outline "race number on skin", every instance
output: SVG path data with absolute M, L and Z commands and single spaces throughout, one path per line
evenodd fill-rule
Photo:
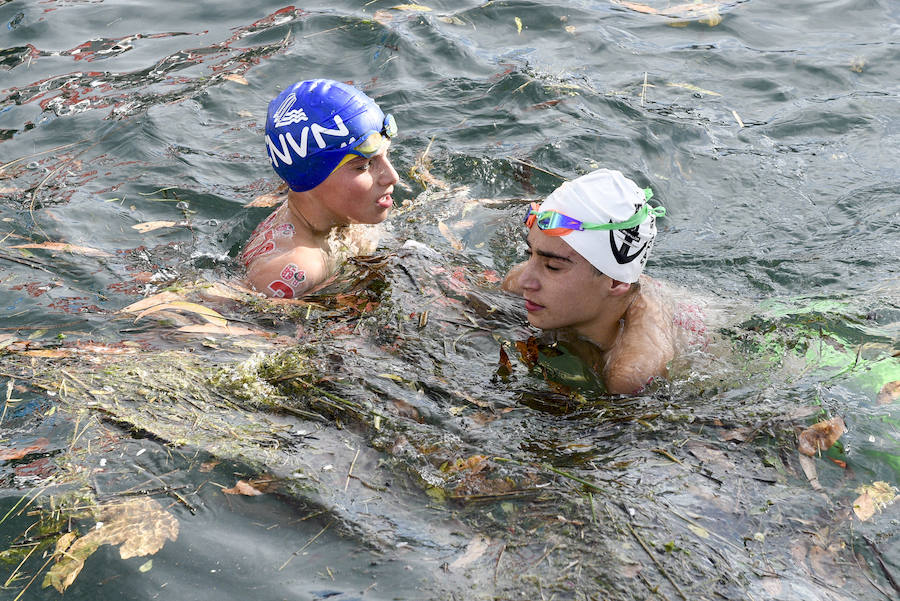
M 290 263 L 284 267 L 280 275 L 280 279 L 272 282 L 268 285 L 268 289 L 272 292 L 274 297 L 292 299 L 301 288 L 306 279 L 305 271 L 299 269 L 296 264 Z

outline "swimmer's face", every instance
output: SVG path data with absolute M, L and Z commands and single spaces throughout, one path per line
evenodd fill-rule
M 369 158 L 355 157 L 328 176 L 325 181 L 311 191 L 323 208 L 331 214 L 332 222 L 338 224 L 349 224 L 354 223 L 373 224 L 382 222 L 387 216 L 393 204 L 392 192 L 399 178 L 388 156 L 389 142 L 380 152 Z
M 561 237 L 546 236 L 538 227 L 532 227 L 528 233 L 529 258 L 519 276 L 518 283 L 522 290 L 529 321 L 532 325 L 543 329 L 572 328 L 580 334 L 588 336 L 603 315 L 604 305 L 609 293 L 610 278 L 597 273 L 591 264 L 564 242 Z

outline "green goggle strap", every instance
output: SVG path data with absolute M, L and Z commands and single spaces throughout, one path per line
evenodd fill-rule
M 600 230 L 605 231 L 630 229 L 640 225 L 650 216 L 655 217 L 664 217 L 666 214 L 666 210 L 663 206 L 653 207 L 648 204 L 644 204 L 635 214 L 626 221 L 613 223 L 599 224 L 582 223 L 583 230 Z M 648 200 L 652 195 L 652 191 L 648 188 L 644 190 Z

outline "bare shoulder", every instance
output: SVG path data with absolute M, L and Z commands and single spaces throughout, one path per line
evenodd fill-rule
M 652 295 L 648 296 L 642 292 L 626 313 L 624 328 L 616 347 L 611 351 L 603 371 L 604 380 L 609 391 L 613 393 L 631 393 L 639 391 L 654 377 L 667 377 L 667 365 L 675 357 L 674 332 L 670 313 L 664 304 L 659 303 Z
M 250 263 L 247 270 L 247 278 L 252 286 L 266 295 L 279 298 L 297 298 L 309 291 L 329 276 L 324 254 L 318 247 L 297 246 L 284 252 L 257 258 Z

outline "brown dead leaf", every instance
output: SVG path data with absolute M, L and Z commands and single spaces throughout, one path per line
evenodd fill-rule
M 224 76 L 224 79 L 243 85 L 249 85 L 249 83 L 243 75 L 231 73 Z
M 65 252 L 87 256 L 96 257 L 111 257 L 112 255 L 104 251 L 88 247 L 81 246 L 58 242 L 46 242 L 42 243 L 30 243 L 14 245 L 9 248 L 26 249 L 41 249 L 59 252 Z
M 169 227 L 173 227 L 177 225 L 177 222 L 171 221 L 151 221 L 132 225 L 131 227 L 141 233 L 146 233 L 158 229 Z
M 896 380 L 891 382 L 886 382 L 877 396 L 877 403 L 881 405 L 892 403 L 900 399 L 900 380 Z
M 187 325 L 179 327 L 178 331 L 187 333 L 219 335 L 228 336 L 253 336 L 272 337 L 273 334 L 260 330 L 227 324 L 223 326 L 210 323 L 209 324 Z
M 118 313 L 139 313 L 147 308 L 177 300 L 183 300 L 183 297 L 171 291 L 164 291 L 131 304 L 119 310 Z
M 63 550 L 70 540 L 61 541 L 64 545 L 57 544 L 57 561 L 45 576 L 42 587 L 54 586 L 61 594 L 71 585 L 84 566 L 85 560 L 102 544 L 119 545 L 120 558 L 124 559 L 154 554 L 169 540 L 174 541 L 178 535 L 179 527 L 177 519 L 161 507 L 158 502 L 148 497 L 143 497 L 123 502 L 117 502 L 101 508 L 98 521 L 102 523 L 101 527 L 93 529 Z
M 524 363 L 530 368 L 537 364 L 539 357 L 539 351 L 536 337 L 529 337 L 527 341 L 516 341 L 515 344 Z
M 719 433 L 719 438 L 724 441 L 730 441 L 747 442 L 754 439 L 759 429 L 752 427 L 741 427 L 731 430 L 723 431 Z
M 387 25 L 392 22 L 394 18 L 394 14 L 387 10 L 381 9 L 374 12 L 373 16 L 373 20 L 382 25 Z
M 853 509 L 857 516 L 862 521 L 866 521 L 895 501 L 898 497 L 898 489 L 886 482 L 882 481 L 877 481 L 870 485 L 863 485 L 855 490 L 861 495 L 854 502 Z
M 262 492 L 250 484 L 242 480 L 238 480 L 234 487 L 221 489 L 223 493 L 235 495 L 256 496 L 264 494 Z
M 283 191 L 280 190 L 273 193 L 264 194 L 257 197 L 245 206 L 249 207 L 271 207 L 279 205 L 286 199 Z
M 461 241 L 455 236 L 447 225 L 442 221 L 438 221 L 438 228 L 441 233 L 450 243 L 453 248 L 458 251 L 463 251 L 464 247 Z
M 164 310 L 183 311 L 196 314 L 211 323 L 225 328 L 228 324 L 227 319 L 214 310 L 199 304 L 187 301 L 173 301 L 171 302 L 155 305 L 141 311 L 135 318 L 135 322 L 148 315 Z
M 802 454 L 798 454 L 798 459 L 803 470 L 810 484 L 814 490 L 823 490 L 823 489 L 817 478 L 817 471 L 815 461 L 809 456 Z
M 512 365 L 504 347 L 500 345 L 499 352 L 499 365 L 497 370 L 497 374 L 503 378 L 508 377 L 512 372 Z
M 445 469 L 449 472 L 469 472 L 473 474 L 478 473 L 488 467 L 485 455 L 474 455 L 465 459 L 459 458 L 452 464 L 448 465 Z
M 32 357 L 51 358 L 64 358 L 72 355 L 73 351 L 70 349 L 43 349 L 39 350 L 29 350 L 21 351 L 19 354 Z
M 823 421 L 813 425 L 800 433 L 798 437 L 798 451 L 808 456 L 814 456 L 820 451 L 824 451 L 831 447 L 840 437 L 846 430 L 844 422 L 842 418 L 838 416 L 830 420 Z
M 840 564 L 842 563 L 837 556 L 834 548 L 830 547 L 828 549 L 818 546 L 812 546 L 809 550 L 807 556 L 810 565 L 818 576 L 830 585 L 838 588 L 844 585 L 844 579 L 841 573 Z
M 32 453 L 44 450 L 49 444 L 49 440 L 46 438 L 38 438 L 30 445 L 24 447 L 14 448 L 0 449 L 0 460 L 8 460 L 19 459 Z
M 489 538 L 479 535 L 472 539 L 468 544 L 464 553 L 450 564 L 450 569 L 455 570 L 463 568 L 474 562 L 485 553 L 491 542 Z
M 394 10 L 406 11 L 427 12 L 433 10 L 426 6 L 421 5 L 417 4 L 401 4 L 394 6 L 390 8 Z

